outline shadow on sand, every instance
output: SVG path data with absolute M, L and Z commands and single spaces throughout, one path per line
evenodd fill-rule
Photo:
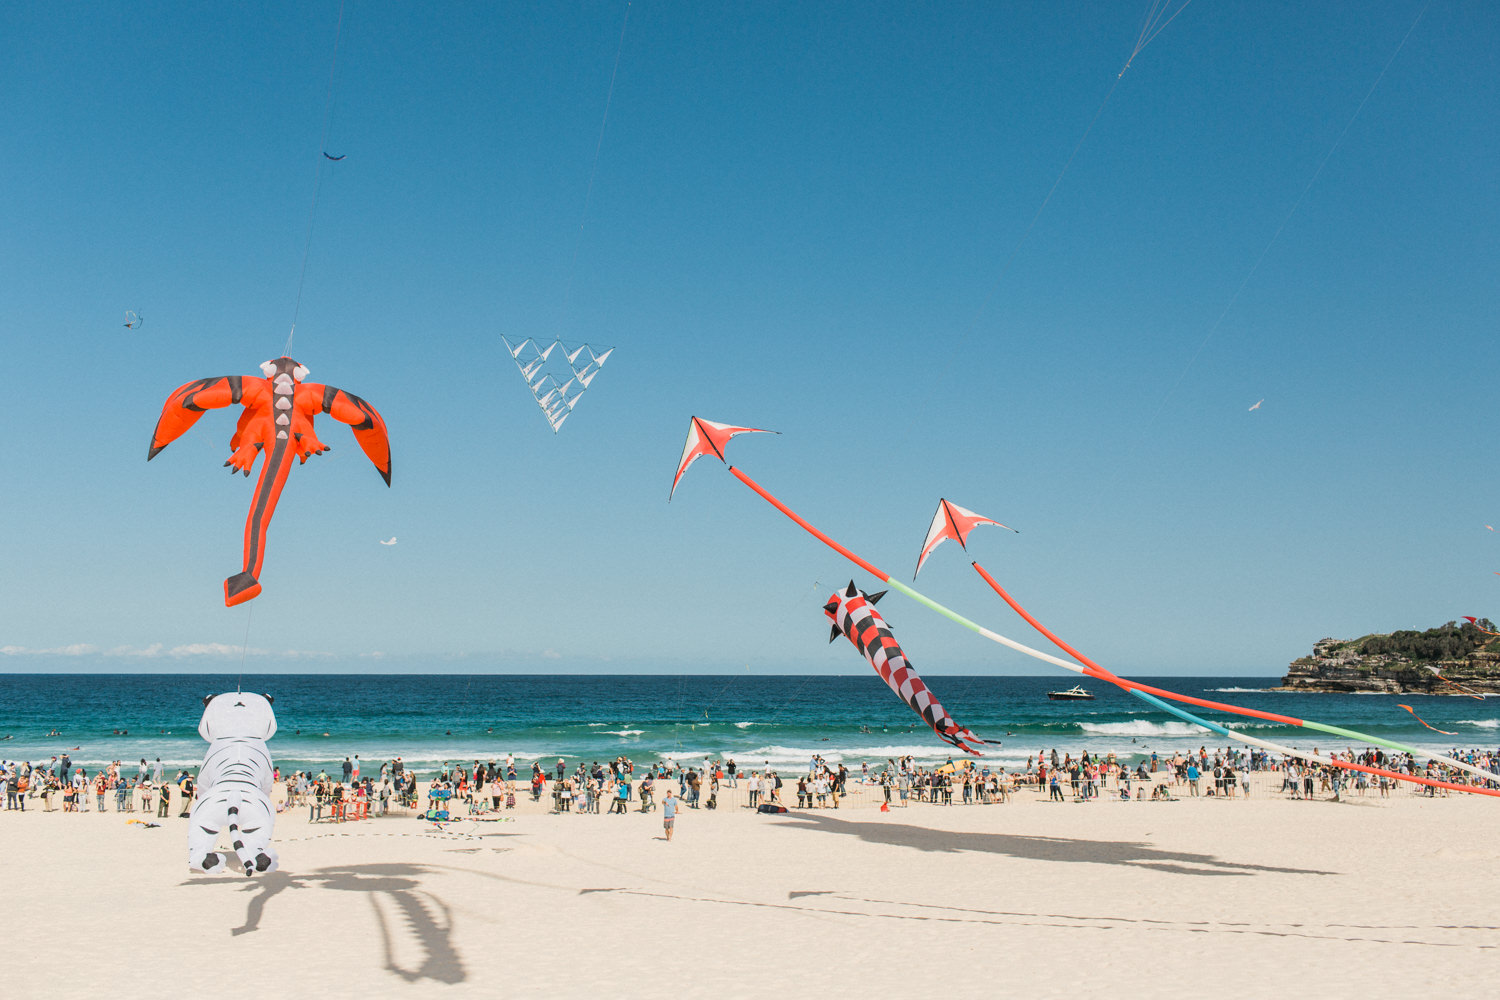
M 365 895 L 375 913 L 385 953 L 385 969 L 409 982 L 424 980 L 445 983 L 462 983 L 468 978 L 464 965 L 451 940 L 453 927 L 449 907 L 438 897 L 421 887 L 421 877 L 431 872 L 426 865 L 400 863 L 324 867 L 305 873 L 276 872 L 244 884 L 242 891 L 251 892 L 244 924 L 230 931 L 236 936 L 259 930 L 269 900 L 288 889 L 318 888 Z M 396 952 L 398 942 L 404 947 L 414 945 L 420 956 L 413 968 L 399 963 Z M 188 879 L 187 885 L 224 885 L 222 877 Z M 391 923 L 404 924 L 405 934 L 398 939 L 393 935 Z
M 895 822 L 868 822 L 845 820 L 820 813 L 789 813 L 782 822 L 835 835 L 852 836 L 871 843 L 910 848 L 926 852 L 976 852 L 1057 863 L 1125 865 L 1196 876 L 1242 876 L 1263 873 L 1306 875 L 1332 875 L 1336 872 L 1238 863 L 1223 861 L 1210 855 L 1162 850 L 1140 842 L 1100 841 L 1014 834 L 943 831 Z

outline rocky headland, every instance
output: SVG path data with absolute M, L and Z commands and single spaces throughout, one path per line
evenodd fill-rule
M 1453 622 L 1424 632 L 1408 631 L 1370 635 L 1350 640 L 1324 638 L 1314 644 L 1312 655 L 1293 660 L 1279 690 L 1300 692 L 1443 695 L 1500 694 L 1500 639 L 1488 633 L 1499 631 L 1485 618 L 1474 624 L 1465 621 L 1461 626 Z

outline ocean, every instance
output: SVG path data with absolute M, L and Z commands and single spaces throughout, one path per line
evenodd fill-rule
M 854 766 L 910 754 L 921 763 L 942 762 L 953 753 L 873 673 L 868 676 L 660 675 L 253 675 L 243 678 L 244 689 L 273 695 L 279 728 L 269 747 L 282 770 L 331 768 L 358 754 L 367 773 L 397 755 L 424 774 L 448 761 L 501 760 L 512 752 L 523 769 L 533 760 L 605 761 L 623 754 L 635 761 L 733 759 L 746 768 L 800 769 L 815 754 Z M 217 676 L 144 674 L 0 674 L 0 759 L 43 761 L 66 750 L 89 773 L 110 761 L 161 760 L 168 769 L 198 765 L 207 746 L 197 732 L 203 696 L 225 690 Z M 929 681 L 950 714 L 982 737 L 1004 741 L 986 756 L 1012 769 L 1040 751 L 1115 753 L 1127 760 L 1217 744 L 1213 734 L 1167 716 L 1109 685 L 1085 682 L 1095 701 L 1050 701 L 1045 692 L 1072 687 L 1076 677 L 931 677 Z M 1189 695 L 1306 718 L 1438 750 L 1500 746 L 1500 701 L 1460 697 L 1316 695 L 1267 692 L 1275 677 L 1134 678 Z M 1302 748 L 1343 749 L 1343 743 L 1321 733 L 1201 713 L 1247 732 Z M 1428 723 L 1457 735 L 1444 736 L 1423 727 L 1397 703 L 1410 704 Z

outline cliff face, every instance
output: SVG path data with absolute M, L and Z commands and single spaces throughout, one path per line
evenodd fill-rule
M 1308 692 L 1455 695 L 1464 696 L 1468 691 L 1485 694 L 1500 694 L 1500 653 L 1477 650 L 1460 659 L 1416 660 L 1397 654 L 1363 654 L 1356 652 L 1360 642 L 1325 638 L 1316 643 L 1312 655 L 1292 661 L 1280 690 Z

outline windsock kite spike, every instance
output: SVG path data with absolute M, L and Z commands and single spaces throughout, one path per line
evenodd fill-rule
M 927 558 L 941 542 L 951 539 L 965 549 L 968 535 L 976 527 L 982 524 L 989 524 L 1015 531 L 1017 530 L 941 498 L 923 545 L 913 579 L 915 580 Z
M 733 437 L 743 433 L 781 433 L 757 428 L 732 425 L 710 421 L 692 416 L 690 420 L 690 426 L 686 442 L 669 495 L 670 502 L 676 487 L 687 470 L 698 458 L 710 455 L 727 464 L 724 453 L 728 443 Z

